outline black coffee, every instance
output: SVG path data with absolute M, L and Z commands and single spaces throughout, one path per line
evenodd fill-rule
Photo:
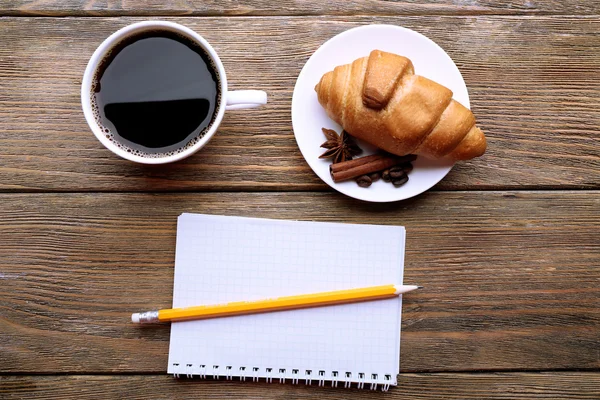
M 215 118 L 220 96 L 220 84 L 216 69 L 205 50 L 186 37 L 167 31 L 153 31 L 132 36 L 115 46 L 99 67 L 93 86 L 93 107 L 98 121 L 108 138 L 127 151 L 145 156 L 156 157 L 171 155 L 196 143 L 210 127 Z

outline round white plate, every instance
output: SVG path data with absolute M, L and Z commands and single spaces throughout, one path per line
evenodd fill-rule
M 322 131 L 323 127 L 341 132 L 342 128 L 329 118 L 319 102 L 314 88 L 324 74 L 338 65 L 350 63 L 360 57 L 368 56 L 371 51 L 377 49 L 402 55 L 411 59 L 415 69 L 415 73 L 440 83 L 453 91 L 453 98 L 465 106 L 470 107 L 467 89 L 459 70 L 444 50 L 425 36 L 406 28 L 390 25 L 369 25 L 351 29 L 341 33 L 324 43 L 309 59 L 300 73 L 294 90 L 292 102 L 292 119 L 295 138 L 304 157 L 315 173 L 326 183 L 340 192 L 357 199 L 374 202 L 388 202 L 406 199 L 417 195 L 429 189 L 441 180 L 451 169 L 453 165 L 450 161 L 430 160 L 420 156 L 414 163 L 414 169 L 409 175 L 409 182 L 398 188 L 381 180 L 372 184 L 369 188 L 361 188 L 353 181 L 334 183 L 329 172 L 330 160 L 318 158 L 326 150 L 319 146 L 326 141 Z M 372 153 L 376 148 L 358 140 L 359 145 L 364 151 L 362 156 Z

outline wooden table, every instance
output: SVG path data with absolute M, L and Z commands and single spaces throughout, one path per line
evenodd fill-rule
M 600 398 L 600 5 L 594 0 L 534 1 L 408 1 L 334 0 L 150 1 L 0 0 L 0 309 L 0 399 L 173 399 L 206 398 L 299 399 L 376 398 L 463 399 Z M 169 326 L 145 330 L 128 323 L 129 312 L 166 306 L 171 303 L 176 217 L 183 211 L 245 216 L 402 225 L 407 227 L 406 281 L 426 285 L 426 290 L 407 296 L 404 306 L 399 387 L 387 393 L 261 383 L 177 380 L 166 375 Z M 375 23 L 394 24 L 417 30 L 441 45 L 457 63 L 469 88 L 473 110 L 488 138 L 489 150 L 483 158 L 459 164 L 434 189 L 412 200 L 391 204 L 367 204 L 342 196 L 321 182 L 303 160 L 293 136 L 290 113 L 291 97 L 296 77 L 309 56 L 327 39 L 352 27 Z M 189 159 L 166 167 L 138 166 L 114 156 L 95 139 L 82 116 L 79 93 L 82 74 L 89 57 L 106 36 L 129 23 L 157 17 L 182 23 L 206 37 L 221 55 L 233 89 L 261 88 L 271 95 L 267 108 L 227 114 L 219 131 L 206 148 Z

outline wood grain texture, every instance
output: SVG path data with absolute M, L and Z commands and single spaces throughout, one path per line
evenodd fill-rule
M 328 190 L 304 161 L 293 136 L 290 112 L 292 92 L 298 74 L 309 56 L 327 39 L 351 27 L 374 23 L 403 25 L 423 33 L 441 45 L 457 63 L 469 88 L 472 108 L 488 138 L 489 150 L 483 158 L 460 164 L 436 187 L 443 190 L 480 189 L 599 188 L 600 181 L 600 82 L 597 78 L 600 67 L 600 17 L 333 17 L 173 18 L 206 36 L 220 54 L 226 68 L 232 89 L 262 88 L 270 94 L 270 104 L 262 109 L 227 113 L 218 133 L 204 150 L 188 159 L 166 167 L 139 166 L 120 159 L 102 147 L 87 127 L 80 108 L 80 81 L 89 57 L 104 38 L 119 28 L 140 19 L 132 18 L 2 18 L 0 22 L 3 44 L 0 51 L 0 191 L 106 191 L 249 190 Z
M 600 372 L 553 372 L 549 373 L 510 373 L 476 374 L 452 373 L 426 374 L 400 374 L 399 385 L 386 393 L 358 390 L 323 388 L 302 385 L 203 381 L 184 379 L 177 380 L 167 376 L 24 376 L 0 377 L 0 396 L 5 400 L 22 399 L 58 399 L 62 400 L 77 399 L 149 399 L 164 400 L 179 399 L 253 399 L 270 400 L 283 399 L 290 400 L 313 399 L 331 400 L 336 399 L 383 399 L 394 400 L 409 399 L 436 400 L 440 399 L 457 400 L 486 398 L 500 400 L 562 399 L 597 400 L 600 392 Z
M 129 323 L 130 312 L 166 307 L 171 305 L 176 216 L 186 212 L 309 220 L 404 225 L 407 229 L 405 282 L 422 284 L 427 288 L 404 298 L 401 355 L 401 372 L 497 370 L 600 369 L 600 241 L 595 233 L 600 222 L 600 198 L 595 191 L 560 192 L 429 192 L 415 200 L 397 204 L 367 204 L 332 194 L 241 193 L 165 194 L 0 194 L 0 373 L 163 373 L 166 369 L 170 326 L 140 326 Z
M 0 0 L 0 12 L 4 15 L 32 15 L 65 16 L 83 15 L 90 16 L 135 15 L 304 15 L 335 15 L 376 14 L 406 15 L 459 14 L 463 15 L 498 14 L 547 14 L 551 13 L 588 15 L 598 13 L 600 8 L 597 2 L 590 0 L 570 0 L 566 1 L 550 0 L 530 0 L 495 1 L 489 0 L 399 1 L 369 0 L 337 0 L 325 2 L 314 0 L 301 1 L 287 0 L 274 1 L 264 0 L 249 1 L 185 0 L 150 1 L 135 0 L 98 1 L 93 0 Z

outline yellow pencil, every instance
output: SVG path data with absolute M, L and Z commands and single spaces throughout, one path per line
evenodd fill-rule
M 222 304 L 158 310 L 132 314 L 132 323 L 148 323 L 202 319 L 248 314 L 260 313 L 303 308 L 333 305 L 391 298 L 410 291 L 421 288 L 420 286 L 406 285 L 386 285 L 370 287 L 335 291 L 289 296 L 263 300 L 234 302 Z

